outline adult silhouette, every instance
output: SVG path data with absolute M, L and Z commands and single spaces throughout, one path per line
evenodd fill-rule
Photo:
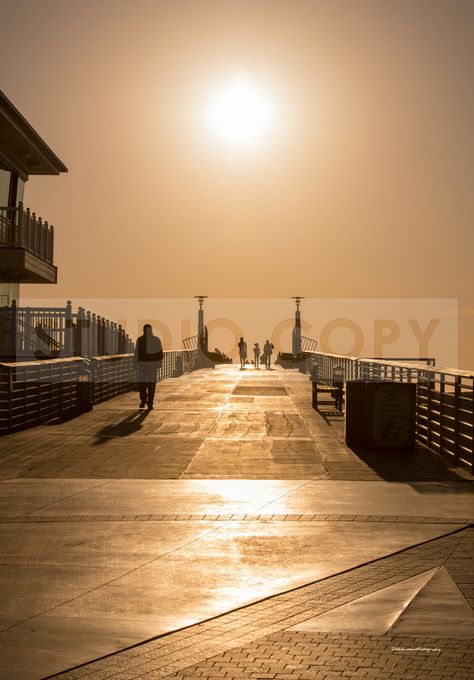
M 274 347 L 274 345 L 267 339 L 265 343 L 264 348 L 263 354 L 264 356 L 264 363 L 267 370 L 271 369 L 271 357 Z
M 138 370 L 138 376 L 140 400 L 139 408 L 143 408 L 147 406 L 149 410 L 153 409 L 153 405 L 158 371 L 161 367 L 163 356 L 162 344 L 160 338 L 154 335 L 151 324 L 145 324 L 143 328 L 143 334 L 137 339 L 134 356 L 134 362 L 135 366 Z
M 241 369 L 244 369 L 247 358 L 247 344 L 244 339 L 245 338 L 241 337 L 238 344 L 240 360 L 241 362 Z

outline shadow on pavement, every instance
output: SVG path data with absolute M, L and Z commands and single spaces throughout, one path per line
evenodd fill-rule
M 447 483 L 462 482 L 470 485 L 474 479 L 469 479 L 467 469 L 464 475 L 455 468 L 449 460 L 431 451 L 418 447 L 414 450 L 378 450 L 370 448 L 351 446 L 349 449 L 384 480 L 406 482 L 438 481 Z M 438 493 L 442 487 L 433 484 L 433 488 L 424 488 L 428 492 L 432 491 Z
M 51 426 L 60 425 L 69 422 L 78 418 L 88 412 L 92 411 L 93 407 L 89 404 L 77 406 L 66 411 L 58 417 L 53 418 L 40 424 L 47 426 Z M 33 425 L 37 427 L 37 424 Z
M 100 445 L 106 442 L 109 437 L 125 437 L 134 434 L 142 428 L 142 424 L 151 411 L 148 410 L 137 410 L 118 423 L 108 425 L 95 433 L 96 439 L 93 445 Z

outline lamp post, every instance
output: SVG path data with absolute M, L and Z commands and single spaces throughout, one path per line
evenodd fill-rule
M 207 334 L 204 321 L 204 307 L 203 309 L 204 300 L 209 296 L 203 295 L 197 295 L 193 297 L 198 300 L 199 305 L 198 314 L 198 355 L 199 359 L 202 359 L 204 352 L 207 351 Z
M 302 296 L 293 296 L 292 299 L 294 299 L 296 305 L 295 316 L 295 320 L 292 337 L 292 354 L 299 354 L 301 351 L 301 313 L 300 308 L 301 300 L 304 299 Z
M 199 304 L 198 317 L 198 335 L 200 336 L 204 330 L 204 312 L 203 305 L 204 301 L 209 296 L 203 295 L 197 295 L 193 297 L 198 300 Z

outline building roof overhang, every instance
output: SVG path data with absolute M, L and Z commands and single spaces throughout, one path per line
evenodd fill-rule
M 63 172 L 67 172 L 67 168 L 0 89 L 0 165 L 10 170 L 18 173 L 23 180 L 27 180 L 29 175 L 56 175 Z

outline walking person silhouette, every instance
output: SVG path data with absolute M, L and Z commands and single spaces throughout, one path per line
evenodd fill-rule
M 138 375 L 140 402 L 139 408 L 143 408 L 147 406 L 149 411 L 153 409 L 153 405 L 158 371 L 161 367 L 163 358 L 163 353 L 162 344 L 160 338 L 154 335 L 151 324 L 145 324 L 143 327 L 143 334 L 137 339 L 134 356 L 134 364 L 138 371 Z
M 274 347 L 274 345 L 267 339 L 265 343 L 263 353 L 265 366 L 267 370 L 270 370 L 271 366 L 271 357 Z
M 253 350 L 254 354 L 255 368 L 259 370 L 260 356 L 260 351 L 261 353 L 260 347 L 258 342 L 254 343 L 254 347 Z
M 245 369 L 245 365 L 247 358 L 247 344 L 244 339 L 245 338 L 241 337 L 238 344 L 240 360 L 241 364 L 241 369 Z

